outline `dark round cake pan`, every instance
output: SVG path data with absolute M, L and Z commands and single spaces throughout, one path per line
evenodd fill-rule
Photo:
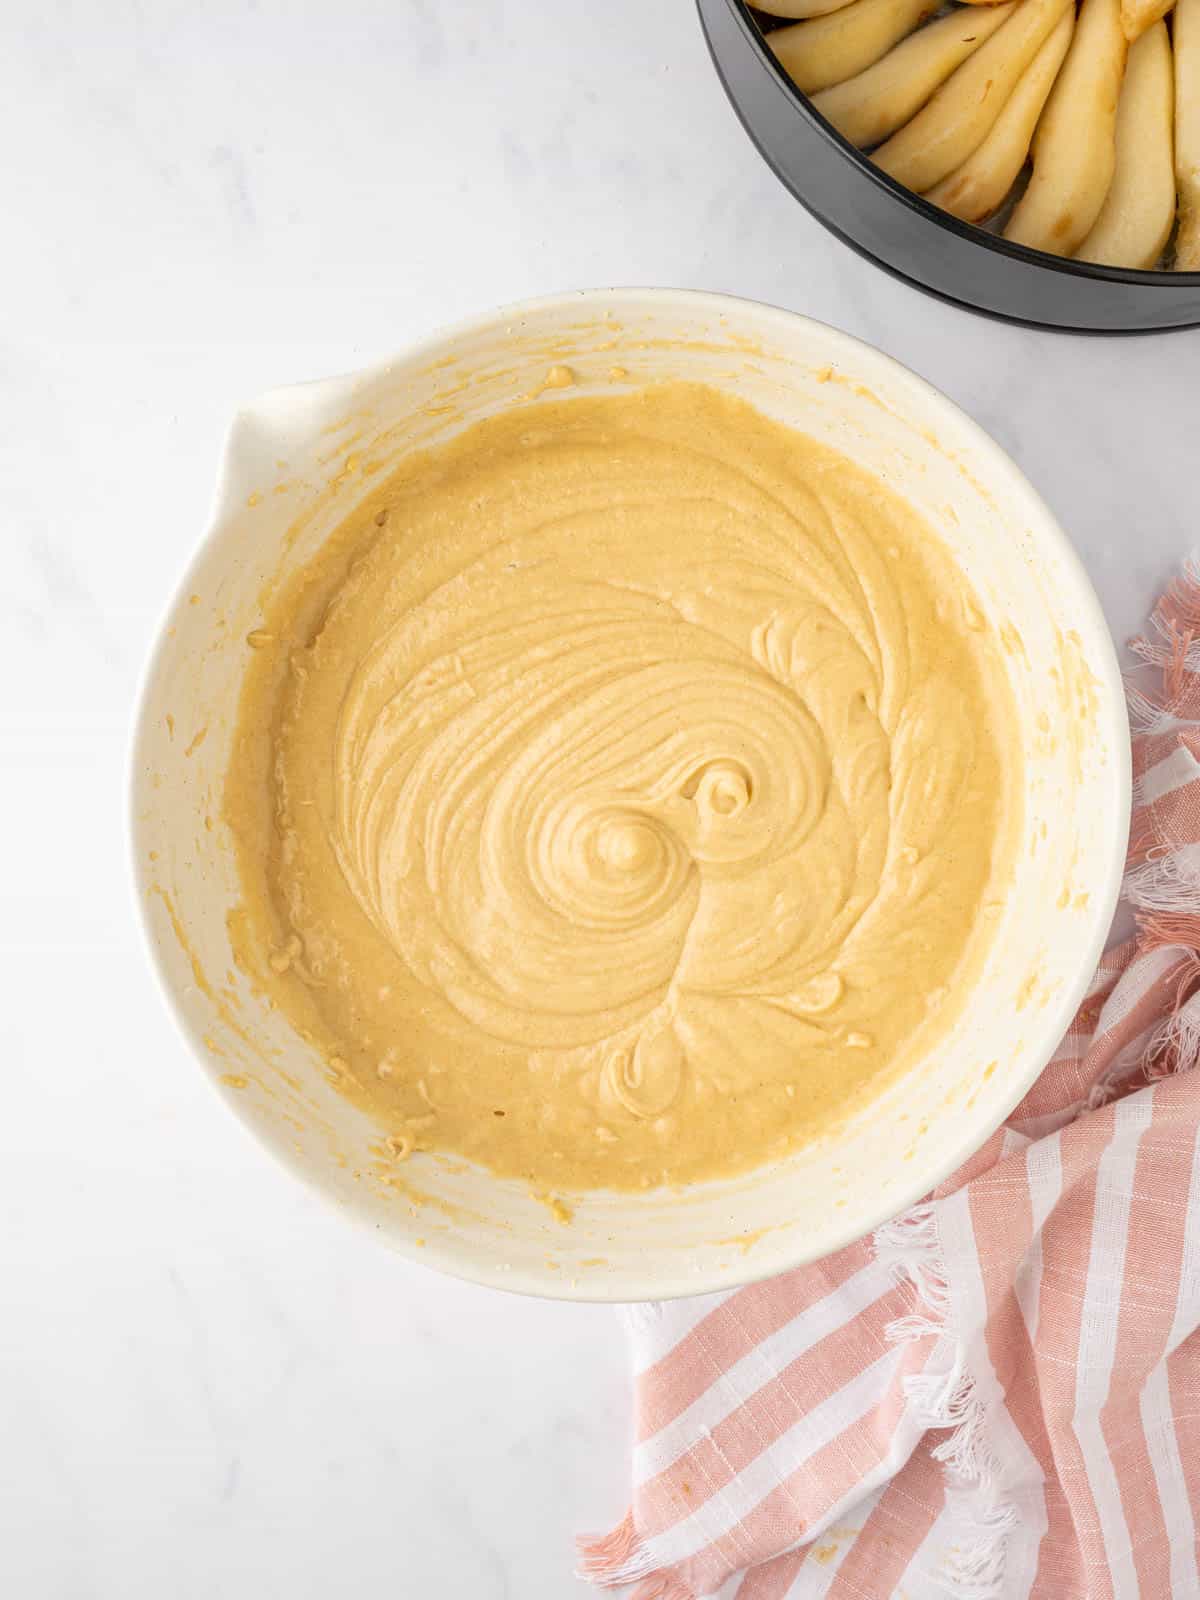
M 1200 273 L 1127 270 L 1078 262 L 1023 248 L 945 213 L 882 174 L 814 109 L 777 63 L 744 0 L 697 0 L 700 17 L 716 68 L 732 105 L 763 157 L 798 200 L 832 232 L 858 252 L 914 286 L 968 309 L 1030 325 L 1072 332 L 1125 333 L 1163 331 L 1200 325 Z

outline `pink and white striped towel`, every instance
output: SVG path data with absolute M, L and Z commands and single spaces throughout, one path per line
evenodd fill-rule
M 611 1535 L 582 1542 L 584 1575 L 607 1587 L 635 1583 L 635 1600 L 880 1600 L 956 1596 L 960 1600 L 1179 1600 L 1200 1595 L 1200 1071 L 1189 1071 L 1200 1058 L 1200 574 L 1191 569 L 1158 604 L 1151 637 L 1133 648 L 1157 669 L 1153 694 L 1131 690 L 1136 789 L 1126 900 L 1135 910 L 1137 935 L 1107 954 L 1057 1055 L 1006 1125 L 927 1202 L 825 1261 L 730 1294 L 630 1309 L 636 1416 L 632 1510 Z

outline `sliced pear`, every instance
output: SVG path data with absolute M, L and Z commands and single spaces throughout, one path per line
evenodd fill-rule
M 1069 46 L 1076 21 L 1073 6 L 1061 18 L 1037 54 L 985 138 L 965 162 L 925 194 L 931 202 L 963 220 L 976 223 L 988 218 L 1003 202 L 1024 165 L 1036 125 Z
M 1114 266 L 1147 269 L 1157 264 L 1175 223 L 1176 185 L 1174 166 L 1173 102 L 1174 94 L 1172 53 L 1166 25 L 1161 19 L 1142 35 L 1130 49 L 1117 113 L 1116 136 L 1116 167 L 1111 188 L 1094 227 L 1077 253 L 1077 259 Z
M 823 16 L 844 8 L 851 0 L 774 0 L 772 6 L 759 8 L 766 14 L 782 19 L 793 20 L 806 19 Z M 770 43 L 770 35 L 766 36 Z
M 1049 97 L 1032 143 L 1033 175 L 1003 234 L 1013 242 L 1060 255 L 1070 255 L 1081 246 L 1097 220 L 1111 185 L 1116 162 L 1115 139 L 1116 114 L 1128 45 L 1121 27 L 1120 0 L 1083 0 L 1068 54 Z
M 1046 39 L 1071 7 L 1074 0 L 1023 0 L 1002 27 L 952 74 L 918 114 L 873 154 L 874 164 L 908 188 L 924 192 L 956 169 L 981 144 Z
M 828 15 L 782 28 L 767 36 L 767 43 L 797 87 L 809 95 L 842 82 L 869 67 L 936 10 L 941 0 L 855 0 L 850 4 Z
M 963 8 L 932 22 L 890 50 L 880 61 L 843 83 L 813 95 L 812 104 L 853 144 L 862 149 L 876 145 L 914 116 L 952 72 L 1001 27 L 1015 11 L 1014 2 L 1003 4 Z
M 854 0 L 775 0 L 770 6 L 754 6 L 755 10 L 774 18 L 786 21 L 803 20 L 827 15 L 844 8 Z M 998 0 L 964 0 L 964 3 L 986 7 L 998 3 Z
M 1174 267 L 1182 271 L 1200 271 L 1200 0 L 1178 0 L 1173 20 L 1175 83 L 1175 165 L 1178 195 L 1179 230 L 1176 238 Z
M 1175 6 L 1175 0 L 1121 0 L 1121 16 L 1122 28 L 1128 41 L 1132 44 L 1157 21 L 1169 14 Z

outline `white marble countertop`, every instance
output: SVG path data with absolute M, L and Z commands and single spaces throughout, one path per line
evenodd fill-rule
M 365 1594 L 531 1600 L 576 1594 L 571 1534 L 621 1514 L 628 1403 L 620 1336 L 611 1311 L 522 1301 L 457 1284 L 396 1260 L 326 1210 L 265 1159 L 192 1065 L 153 989 L 133 920 L 125 863 L 123 774 L 132 696 L 156 618 L 203 524 L 224 427 L 237 402 L 270 385 L 353 368 L 443 321 L 540 291 L 609 282 L 684 285 L 731 291 L 800 309 L 878 344 L 949 392 L 1013 452 L 1076 539 L 1117 632 L 1129 632 L 1194 535 L 1200 333 L 1144 340 L 1075 340 L 992 324 L 917 295 L 850 253 L 808 218 L 760 162 L 720 94 L 689 1 L 534 4 L 521 0 L 83 5 L 60 3 L 25 11 L 0 52 L 0 140 L 7 151 L 0 335 L 0 500 L 7 573 L 0 587 L 0 814 L 5 842 L 0 1024 L 7 1087 L 0 1142 L 0 1593 L 27 1600 L 163 1600 Z

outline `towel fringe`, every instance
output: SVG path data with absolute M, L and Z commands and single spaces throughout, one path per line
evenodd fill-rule
M 1126 871 L 1128 872 L 1152 859 L 1158 859 L 1167 852 L 1167 848 L 1161 844 L 1153 826 L 1143 821 L 1139 823 L 1136 817 L 1136 809 L 1145 804 L 1138 797 L 1138 789 L 1143 780 L 1139 778 L 1134 782 L 1134 795 L 1135 819 L 1127 848 Z
M 606 1535 L 582 1536 L 576 1540 L 580 1561 L 577 1576 L 604 1588 L 622 1587 L 641 1580 L 656 1581 L 666 1575 L 652 1573 L 653 1559 L 636 1530 L 631 1509 L 619 1524 Z M 692 1600 L 686 1593 L 655 1592 L 646 1593 L 641 1600 Z
M 1198 629 L 1195 623 L 1182 621 L 1156 610 L 1151 619 L 1151 627 L 1157 639 L 1144 634 L 1129 640 L 1130 651 L 1142 662 L 1173 674 L 1172 688 L 1178 689 L 1180 674 L 1200 671 L 1200 646 L 1197 642 Z
M 1125 691 L 1128 715 L 1134 734 L 1156 734 L 1167 730 L 1176 724 L 1177 718 L 1173 710 L 1156 702 L 1151 696 L 1132 683 L 1127 683 Z
M 1123 894 L 1135 907 L 1145 912 L 1168 914 L 1185 913 L 1195 906 L 1200 895 L 1200 875 L 1191 858 L 1180 851 L 1165 850 L 1160 846 L 1151 850 L 1140 863 L 1126 872 L 1123 885 Z M 1200 931 L 1200 919 L 1193 915 L 1186 919 Z
M 1130 652 L 1147 666 L 1158 670 L 1160 682 L 1149 694 L 1131 682 L 1126 689 L 1131 724 L 1135 733 L 1154 733 L 1166 730 L 1186 713 L 1192 714 L 1192 701 L 1195 691 L 1194 679 L 1200 672 L 1200 563 L 1190 557 L 1181 575 L 1173 580 L 1153 612 L 1146 634 L 1129 640 Z
M 947 1505 L 954 1530 L 955 1545 L 947 1560 L 942 1581 L 947 1593 L 959 1600 L 994 1600 L 1003 1593 L 1004 1559 L 1008 1535 L 1018 1526 L 1018 1517 L 1012 1505 L 983 1505 L 973 1491 L 964 1492 L 947 1490 Z M 939 1583 L 939 1575 L 933 1575 L 933 1582 Z
M 875 1256 L 900 1281 L 912 1286 L 917 1304 L 913 1312 L 888 1324 L 887 1337 L 898 1344 L 933 1335 L 940 1341 L 923 1371 L 906 1376 L 902 1389 L 925 1427 L 952 1431 L 931 1453 L 944 1467 L 948 1529 L 946 1555 L 928 1578 L 956 1600 L 1001 1600 L 1007 1537 L 1017 1521 L 1015 1508 L 1002 1499 L 999 1489 L 1000 1465 L 988 1443 L 987 1408 L 967 1363 L 965 1348 L 956 1322 L 934 1204 L 926 1202 L 875 1231 Z
M 1145 1076 L 1150 1081 L 1156 1081 L 1195 1069 L 1200 1063 L 1200 993 L 1194 993 L 1178 1003 L 1152 1037 L 1145 1054 Z
M 893 1324 L 889 1334 L 899 1339 L 914 1338 L 926 1333 L 941 1334 L 950 1306 L 949 1290 L 933 1204 L 926 1201 L 878 1228 L 873 1236 L 876 1259 L 890 1270 L 897 1283 L 910 1283 L 916 1292 L 916 1299 L 933 1313 L 937 1321 L 930 1321 L 918 1312 Z
M 1155 610 L 1155 616 L 1170 616 L 1179 627 L 1192 628 L 1200 635 L 1200 554 L 1191 554 L 1181 563 L 1181 572 L 1169 581 L 1166 591 Z
M 1143 953 L 1168 946 L 1180 946 L 1182 955 L 1195 956 L 1200 947 L 1200 916 L 1180 911 L 1163 910 L 1148 914 L 1144 912 L 1136 915 L 1139 953 Z

